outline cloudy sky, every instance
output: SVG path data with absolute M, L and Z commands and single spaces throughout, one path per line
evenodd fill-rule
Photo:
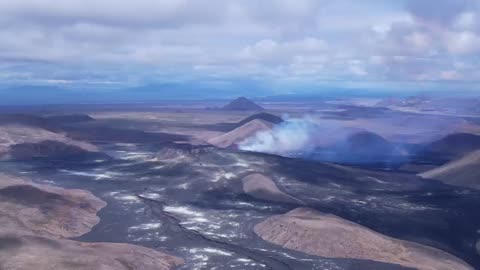
M 117 88 L 150 84 L 171 84 L 186 82 L 225 90 L 234 87 L 256 84 L 266 85 L 274 92 L 289 92 L 304 89 L 315 91 L 328 87 L 400 89 L 422 88 L 474 89 L 480 80 L 480 3 L 475 0 L 213 0 L 18 0 L 12 1 L 2 0 L 0 4 L 0 80 L 2 85 L 55 85 L 103 88 Z

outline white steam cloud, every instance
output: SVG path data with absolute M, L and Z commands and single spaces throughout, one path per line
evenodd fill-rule
M 239 144 L 239 148 L 242 150 L 268 153 L 275 154 L 283 154 L 295 152 L 313 148 L 314 144 L 312 143 L 312 139 L 319 128 L 312 119 L 308 117 L 300 119 L 288 119 L 284 122 L 274 127 L 272 130 L 262 131 L 247 139 Z
M 417 151 L 422 151 L 421 144 L 412 144 L 408 135 L 412 134 L 414 140 L 420 139 L 430 142 L 438 138 L 430 138 L 430 134 L 441 134 L 446 130 L 452 130 L 451 125 L 456 125 L 456 122 L 444 121 L 446 119 L 429 116 L 414 118 L 410 116 L 397 116 L 385 118 L 369 119 L 369 130 L 364 127 L 366 121 L 340 121 L 310 116 L 299 118 L 290 118 L 284 117 L 285 121 L 269 130 L 261 131 L 239 143 L 239 149 L 247 151 L 258 152 L 328 162 L 352 164 L 383 164 L 387 166 L 399 166 L 416 157 Z M 402 126 L 401 133 L 391 133 L 398 126 Z M 389 134 L 391 138 L 382 136 L 382 131 Z M 399 135 L 401 140 L 395 140 Z M 423 131 L 420 135 L 418 130 Z

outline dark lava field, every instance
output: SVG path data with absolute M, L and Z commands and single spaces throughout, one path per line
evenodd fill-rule
M 281 214 L 301 206 L 308 207 L 339 216 L 389 236 L 428 245 L 448 252 L 480 268 L 480 261 L 474 247 L 480 225 L 480 192 L 463 188 L 457 188 L 428 180 L 422 180 L 415 176 L 358 169 L 263 154 L 242 152 L 208 147 L 169 143 L 157 145 L 119 144 L 105 144 L 100 147 L 113 158 L 104 160 L 70 161 L 34 161 L 20 164 L 14 163 L 2 163 L 2 170 L 11 174 L 26 176 L 36 182 L 52 184 L 67 188 L 86 189 L 109 204 L 98 213 L 102 221 L 90 232 L 77 239 L 82 241 L 103 242 L 127 242 L 165 251 L 186 259 L 181 269 L 320 269 L 403 269 L 399 266 L 364 260 L 321 258 L 282 248 L 264 241 L 253 233 L 253 226 L 268 216 Z M 253 173 L 260 173 L 271 177 L 280 189 L 302 202 L 298 204 L 258 200 L 247 195 L 242 191 L 241 178 Z M 172 152 L 163 160 L 162 152 Z
M 149 111 L 136 116 L 147 120 L 134 119 L 128 112 L 112 112 L 106 110 L 86 116 L 36 117 L 25 115 L 7 116 L 0 123 L 5 139 L 5 158 L 0 163 L 0 169 L 3 174 L 30 180 L 38 184 L 88 191 L 107 204 L 97 214 L 100 221 L 86 233 L 68 239 L 91 243 L 126 243 L 162 252 L 184 260 L 175 269 L 183 270 L 204 269 L 240 269 L 304 270 L 413 269 L 427 270 L 480 269 L 480 257 L 476 246 L 480 238 L 480 190 L 420 177 L 417 173 L 442 166 L 442 157 L 453 160 L 471 148 L 478 138 L 473 135 L 454 135 L 429 143 L 415 143 L 391 144 L 377 134 L 363 132 L 353 137 L 363 139 L 341 149 L 341 155 L 352 157 L 346 163 L 302 155 L 298 157 L 241 150 L 243 139 L 267 132 L 275 132 L 284 125 L 281 118 L 267 114 L 229 113 L 219 118 L 211 111 L 198 112 L 168 111 L 159 114 L 154 122 Z M 393 166 L 376 162 L 391 150 L 396 156 L 398 145 L 416 146 L 416 156 Z M 361 162 L 351 163 L 353 159 L 362 160 L 370 144 L 381 145 L 382 155 L 370 155 Z M 204 141 L 213 137 L 225 147 L 220 147 Z M 451 152 L 444 144 L 457 144 L 457 151 Z M 175 115 L 179 116 L 176 121 L 169 120 Z M 328 151 L 336 151 L 336 143 Z

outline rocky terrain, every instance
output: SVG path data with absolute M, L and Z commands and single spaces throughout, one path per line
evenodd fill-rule
M 0 239 L 2 243 L 2 252 L 0 252 L 0 266 L 6 270 L 20 270 L 37 269 L 41 270 L 60 269 L 72 269 L 85 270 L 89 269 L 118 270 L 142 269 L 149 270 L 169 270 L 180 264 L 182 260 L 150 249 L 126 244 L 104 243 L 84 243 L 63 239 L 54 239 L 28 235 L 14 236 L 16 235 L 2 235 Z
M 240 143 L 249 138 L 262 131 L 270 130 L 273 128 L 273 124 L 264 120 L 254 119 L 239 127 L 235 128 L 235 129 L 220 136 L 210 139 L 208 142 L 213 145 L 224 148 L 231 147 L 236 147 Z
M 295 198 L 289 195 L 282 191 L 278 188 L 273 180 L 261 174 L 252 174 L 247 176 L 242 179 L 244 192 L 254 197 L 255 198 L 270 201 L 276 201 L 295 204 L 302 204 L 302 202 Z
M 0 159 L 6 160 L 10 159 L 17 160 L 21 160 L 50 157 L 60 158 L 81 157 L 93 157 L 97 155 L 101 156 L 96 146 L 90 143 L 69 138 L 66 133 L 54 128 L 54 124 L 42 118 L 34 117 L 23 116 L 4 117 L 0 119 L 0 123 Z
M 237 148 L 240 143 L 260 132 L 270 130 L 276 125 L 280 124 L 285 121 L 276 115 L 264 112 L 261 112 L 247 117 L 236 123 L 224 123 L 222 126 L 226 129 L 224 134 L 209 139 L 206 143 L 219 147 L 226 148 L 230 147 Z M 233 110 L 246 110 L 248 111 L 253 110 L 260 111 L 264 109 L 246 98 L 241 97 L 233 101 L 225 106 L 224 109 Z
M 264 112 L 260 113 L 254 114 L 244 119 L 237 123 L 235 127 L 239 127 L 253 120 L 257 120 L 256 119 L 265 121 L 273 124 L 276 125 L 283 123 L 284 121 L 282 118 L 276 115 Z
M 360 259 L 387 262 L 421 270 L 462 270 L 473 269 L 462 261 L 447 253 L 428 247 L 387 237 L 356 224 L 335 216 L 322 213 L 306 208 L 299 208 L 282 215 L 271 217 L 254 227 L 255 233 L 263 239 L 290 249 L 301 251 L 310 254 L 325 257 Z
M 74 237 L 87 233 L 95 225 L 100 221 L 96 214 L 101 208 L 105 207 L 106 204 L 88 192 L 80 190 L 67 190 L 50 186 L 31 183 L 22 179 L 6 175 L 0 175 L 0 195 L 1 215 L 2 225 L 0 229 L 2 233 L 16 233 L 33 234 L 38 236 L 63 237 Z
M 0 269 L 30 269 L 35 261 L 35 269 L 56 269 L 227 269 L 250 270 L 264 269 L 283 270 L 384 270 L 417 269 L 425 270 L 479 269 L 480 192 L 454 177 L 461 184 L 454 186 L 452 180 L 434 181 L 397 168 L 348 163 L 291 157 L 239 150 L 236 145 L 252 135 L 289 125 L 276 115 L 283 115 L 282 111 L 255 113 L 240 111 L 188 109 L 177 110 L 156 108 L 139 112 L 117 107 L 96 107 L 77 113 L 43 113 L 33 117 L 10 118 L 0 126 L 4 131 L 2 138 L 8 152 L 24 158 L 6 159 L 0 162 L 0 169 L 4 174 L 0 182 Z M 315 135 L 331 137 L 334 145 L 330 150 L 365 161 L 377 149 L 376 159 L 399 154 L 398 147 L 406 145 L 408 150 L 425 149 L 439 140 L 440 136 L 424 143 L 414 145 L 400 144 L 390 138 L 402 138 L 403 133 L 396 136 L 384 135 L 369 124 L 377 111 L 363 108 L 351 108 L 344 117 L 343 107 L 337 111 L 329 107 L 329 112 L 311 116 L 317 126 L 333 131 Z M 437 154 L 448 158 L 466 152 L 471 145 L 461 140 L 445 139 Z M 82 147 L 100 155 L 85 157 L 72 147 Z M 474 158 L 469 158 L 466 166 L 455 166 L 476 173 Z M 419 154 L 420 159 L 432 167 L 439 167 L 443 162 L 432 162 Z M 448 152 L 458 144 L 462 150 L 454 155 Z M 363 128 L 350 124 L 356 121 L 367 127 Z M 29 132 L 20 133 L 18 128 L 29 128 Z M 345 127 L 336 128 L 339 123 L 346 123 Z M 344 135 L 335 130 L 349 130 Z
M 1 174 L 0 179 L 0 241 L 0 268 L 5 270 L 50 269 L 153 269 L 171 269 L 183 261 L 156 251 L 133 245 L 108 243 L 84 243 L 66 239 L 73 237 L 80 236 L 90 231 L 100 220 L 95 214 L 107 204 L 84 190 L 70 190 L 29 182 L 19 178 Z
M 69 114 L 38 116 L 23 114 L 0 115 L 0 160 L 29 160 L 46 158 L 61 159 L 91 160 L 109 158 L 106 154 L 101 152 L 96 144 L 104 142 L 123 142 L 127 143 L 138 142 L 155 142 L 159 143 L 173 141 L 182 141 L 189 140 L 188 136 L 158 132 L 148 132 L 141 130 L 114 126 L 98 121 L 85 114 Z

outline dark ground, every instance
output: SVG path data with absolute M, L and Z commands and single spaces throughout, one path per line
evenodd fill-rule
M 474 247 L 480 236 L 480 191 L 447 185 L 431 180 L 424 180 L 401 168 L 381 168 L 369 165 L 357 165 L 353 168 L 300 159 L 211 148 L 193 153 L 194 146 L 181 146 L 164 142 L 186 140 L 189 136 L 160 132 L 152 132 L 135 129 L 149 122 L 136 123 L 130 120 L 103 120 L 91 122 L 83 117 L 68 118 L 60 117 L 53 128 L 58 129 L 57 122 L 79 120 L 85 123 L 61 124 L 61 129 L 69 133 L 71 137 L 92 142 L 111 157 L 79 160 L 44 160 L 24 162 L 0 162 L 0 171 L 29 178 L 35 181 L 70 188 L 87 189 L 109 204 L 99 212 L 101 221 L 93 230 L 77 240 L 92 242 L 127 242 L 162 250 L 185 259 L 186 263 L 178 269 L 272 269 L 277 270 L 302 269 L 406 269 L 401 267 L 372 261 L 321 258 L 281 248 L 260 239 L 253 232 L 252 227 L 270 215 L 283 214 L 300 206 L 307 206 L 326 213 L 331 213 L 389 236 L 430 246 L 446 251 L 464 260 L 476 269 L 480 269 L 480 257 Z M 280 189 L 305 203 L 298 205 L 258 200 L 243 193 L 241 179 L 250 173 L 262 173 L 272 178 Z M 349 111 L 327 113 L 330 118 L 346 120 L 362 117 L 374 117 L 380 112 L 384 115 L 392 114 L 390 110 L 346 107 Z M 216 131 L 226 131 L 235 127 L 235 123 L 200 124 L 194 128 L 207 128 Z M 178 158 L 161 159 L 155 156 L 166 147 L 180 149 Z M 431 161 L 423 160 L 430 166 Z
M 254 200 L 241 191 L 241 177 L 253 172 L 261 172 L 274 178 L 281 189 L 303 201 L 308 206 L 324 212 L 334 214 L 390 236 L 435 247 L 456 255 L 476 267 L 480 267 L 480 261 L 474 247 L 480 226 L 480 192 L 448 186 L 436 182 L 421 180 L 411 175 L 346 168 L 302 160 L 260 154 L 244 153 L 215 149 L 200 154 L 187 163 L 162 162 L 150 159 L 163 145 L 132 145 L 106 144 L 102 148 L 115 159 L 107 161 L 63 162 L 2 163 L 3 170 L 9 173 L 25 175 L 39 182 L 48 182 L 62 187 L 88 189 L 109 204 L 100 212 L 101 222 L 89 233 L 78 239 L 84 241 L 128 242 L 163 250 L 186 259 L 186 264 L 179 269 L 220 269 L 227 266 L 239 269 L 264 269 L 261 264 L 270 269 L 357 269 L 365 267 L 369 269 L 396 269 L 391 265 L 358 260 L 323 259 L 280 248 L 260 240 L 252 231 L 252 227 L 265 217 L 286 212 L 299 206 Z

